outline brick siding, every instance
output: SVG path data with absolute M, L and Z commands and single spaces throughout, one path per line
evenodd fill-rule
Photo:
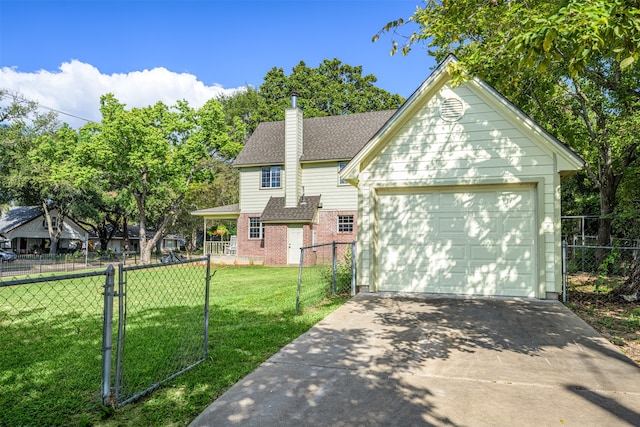
M 260 213 L 253 214 L 241 214 L 238 219 L 238 255 L 245 256 L 263 256 L 265 265 L 287 265 L 288 257 L 287 224 L 265 224 L 264 231 L 264 239 L 249 239 L 249 233 L 248 226 L 250 217 L 259 217 Z M 343 242 L 350 242 L 356 239 L 357 231 L 357 211 L 324 211 L 320 210 L 317 224 L 307 224 L 303 226 L 303 246 L 312 246 L 314 230 L 316 235 L 315 244 L 330 243 L 334 241 Z M 342 215 L 352 215 L 354 219 L 354 231 L 350 233 L 338 233 L 338 218 Z

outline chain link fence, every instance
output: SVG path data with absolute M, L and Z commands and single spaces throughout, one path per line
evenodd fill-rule
M 103 296 L 105 281 L 105 270 L 91 273 L 0 282 L 0 361 L 2 368 L 0 376 L 0 426 L 21 425 L 79 425 L 83 423 L 83 413 L 95 411 L 100 406 L 99 389 L 101 374 L 100 356 L 102 347 L 103 321 Z M 68 419 L 59 419 L 59 413 L 70 414 Z
M 13 277 L 27 275 L 32 275 L 53 272 L 71 272 L 81 270 L 104 268 L 111 264 L 120 263 L 127 265 L 136 265 L 140 264 L 140 255 L 134 252 L 122 253 L 116 253 L 108 252 L 102 253 L 92 252 L 88 254 L 81 253 L 50 255 L 52 254 L 21 254 L 16 256 L 16 259 L 9 262 L 5 261 L 0 261 L 0 281 L 4 277 Z M 184 259 L 184 257 L 171 251 L 169 254 L 164 254 L 154 253 L 152 256 L 152 262 L 159 263 L 169 255 Z
M 624 282 L 631 272 L 631 266 L 634 260 L 640 258 L 640 247 L 634 246 L 598 246 L 574 245 L 563 242 L 563 301 L 566 302 L 576 298 L 581 294 L 580 290 L 587 288 L 591 291 L 596 293 L 607 290 Z
M 304 308 L 316 305 L 325 299 L 337 296 L 347 296 L 355 294 L 355 242 L 332 242 L 325 244 L 318 244 L 301 248 L 296 306 L 296 314 L 300 313 Z
M 208 257 L 165 264 L 110 267 L 93 272 L 53 275 L 0 281 L 0 426 L 27 425 L 91 425 L 104 406 L 120 407 L 138 398 L 206 359 L 207 349 L 210 271 Z

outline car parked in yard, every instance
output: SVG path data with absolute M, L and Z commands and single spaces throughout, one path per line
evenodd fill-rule
M 0 257 L 1 261 L 6 262 L 11 262 L 17 259 L 17 255 L 13 252 L 2 249 L 0 249 Z

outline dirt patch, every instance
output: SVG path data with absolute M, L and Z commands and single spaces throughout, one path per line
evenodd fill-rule
M 569 276 L 567 290 L 567 306 L 617 347 L 626 355 L 640 366 L 640 302 L 627 302 L 619 298 L 615 298 L 609 294 L 611 290 L 620 285 L 625 280 L 617 277 L 609 277 L 605 279 L 586 274 Z

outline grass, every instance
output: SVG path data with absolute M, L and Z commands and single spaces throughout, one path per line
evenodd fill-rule
M 640 306 L 636 303 L 625 302 L 621 299 L 610 296 L 610 292 L 624 282 L 624 277 L 608 276 L 604 277 L 587 274 L 576 274 L 569 277 L 567 289 L 567 306 L 615 345 L 631 359 L 640 365 Z
M 9 298 L 7 288 L 0 288 L 0 359 L 3 365 L 0 380 L 0 425 L 98 425 L 103 426 L 186 425 L 228 388 L 285 345 L 303 333 L 341 304 L 344 300 L 325 301 L 315 307 L 306 307 L 301 315 L 294 316 L 297 274 L 297 267 L 219 267 L 211 285 L 208 357 L 204 362 L 134 403 L 116 410 L 99 404 L 102 300 L 100 281 L 77 280 L 61 289 L 56 285 L 27 286 L 12 290 Z M 127 328 L 127 346 L 135 340 L 131 338 L 137 330 L 147 341 L 159 335 L 182 336 L 172 331 L 174 326 L 183 323 L 182 316 L 190 311 L 185 301 L 176 300 L 172 306 L 163 307 L 159 314 L 143 309 L 127 308 L 127 319 L 132 322 Z M 45 294 L 50 302 L 45 305 L 34 305 L 21 313 L 10 312 L 10 298 L 27 301 Z M 172 294 L 171 280 L 154 277 L 155 295 Z M 137 354 L 133 351 L 130 357 L 141 362 L 141 366 L 152 363 L 153 355 Z M 129 276 L 127 293 L 134 293 L 133 280 Z M 63 294 L 75 295 L 74 299 L 65 298 Z

